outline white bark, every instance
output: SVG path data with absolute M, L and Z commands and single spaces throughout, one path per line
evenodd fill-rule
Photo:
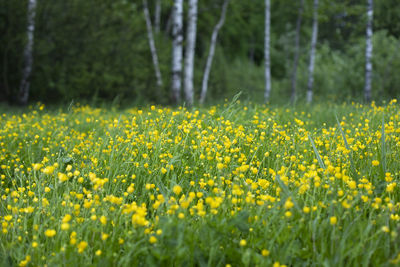
M 315 55 L 316 49 L 317 40 L 318 28 L 318 0 L 314 0 L 313 15 L 312 39 L 311 42 L 310 60 L 309 65 L 309 72 L 307 90 L 307 103 L 311 103 L 312 102 L 313 92 L 314 70 Z
M 270 60 L 270 0 L 265 0 L 265 35 L 264 46 L 265 68 L 265 88 L 264 99 L 266 103 L 269 102 L 271 89 L 271 81 Z
M 163 84 L 162 79 L 162 78 L 159 66 L 158 57 L 153 35 L 152 25 L 149 12 L 147 0 L 143 0 L 143 7 L 147 30 L 148 39 L 154 67 L 157 81 L 158 92 L 160 95 L 161 88 Z
M 161 10 L 161 0 L 156 0 L 155 9 L 154 26 L 155 24 L 155 33 L 157 33 L 158 34 L 160 30 L 160 26 Z
M 367 0 L 367 18 L 366 39 L 366 51 L 365 55 L 366 59 L 365 72 L 365 81 L 364 96 L 366 101 L 369 102 L 371 101 L 371 96 L 372 68 L 372 56 L 373 48 L 372 39 L 373 31 L 372 27 L 373 17 L 373 0 Z
M 304 0 L 300 0 L 300 4 L 298 12 L 298 16 L 296 26 L 295 47 L 295 53 L 293 67 L 291 83 L 291 101 L 292 103 L 296 102 L 296 95 L 297 75 L 297 70 L 300 51 L 300 34 L 302 18 L 304 4 Z
M 182 31 L 183 25 L 183 0 L 174 0 L 173 21 L 173 28 L 172 33 L 173 37 L 172 52 L 172 98 L 175 103 L 179 103 L 181 99 L 181 84 L 182 62 L 182 49 L 183 35 Z
M 20 87 L 19 91 L 18 100 L 20 104 L 25 105 L 27 104 L 29 96 L 29 90 L 30 84 L 29 79 L 32 71 L 33 61 L 33 54 L 32 56 L 34 41 L 35 20 L 36 6 L 36 0 L 28 0 L 28 12 L 27 19 L 28 17 L 27 30 L 27 42 L 24 51 L 24 65 Z
M 202 84 L 201 94 L 200 99 L 200 103 L 203 104 L 205 100 L 208 88 L 208 81 L 211 68 L 212 62 L 214 56 L 216 43 L 219 31 L 223 25 L 225 20 L 226 15 L 227 7 L 229 3 L 229 0 L 225 0 L 222 7 L 220 19 L 214 28 L 213 31 L 210 44 L 209 53 L 207 59 L 203 77 Z
M 184 86 L 185 100 L 188 106 L 192 106 L 193 104 L 194 93 L 193 82 L 193 76 L 195 48 L 197 27 L 197 0 L 189 0 L 188 20 L 187 33 L 187 37 L 185 55 L 184 81 Z

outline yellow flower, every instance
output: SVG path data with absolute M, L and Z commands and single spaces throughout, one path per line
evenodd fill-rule
M 149 239 L 149 241 L 152 245 L 153 244 L 157 242 L 157 238 L 155 236 L 151 236 Z
M 261 253 L 263 257 L 264 256 L 265 257 L 269 255 L 270 254 L 269 250 L 265 249 L 263 249 Z
M 104 216 L 101 216 L 99 220 L 100 220 L 101 224 L 106 225 L 107 221 L 107 220 L 106 216 L 102 215 Z
M 69 230 L 70 226 L 69 223 L 62 223 L 61 226 L 61 230 L 65 230 L 63 231 Z
M 66 174 L 62 173 L 58 173 L 58 178 L 60 182 L 64 182 L 68 180 L 69 178 Z
M 217 169 L 222 170 L 224 168 L 224 164 L 222 163 L 217 163 Z
M 102 233 L 101 238 L 103 241 L 107 239 L 109 236 L 110 235 L 106 233 Z
M 78 249 L 78 253 L 82 253 L 86 248 L 88 245 L 89 244 L 85 241 L 81 241 L 77 246 Z
M 98 250 L 95 252 L 96 256 L 100 256 L 102 253 L 102 251 L 100 250 Z
M 291 209 L 294 205 L 292 201 L 291 202 L 291 197 L 289 197 L 286 201 L 284 205 L 284 208 L 287 209 Z
M 390 232 L 390 230 L 388 226 L 383 226 L 381 229 L 383 232 L 388 233 Z
M 37 164 L 33 164 L 33 168 L 36 172 L 37 171 L 41 169 L 43 165 L 39 163 L 35 163 Z
M 45 231 L 45 235 L 48 237 L 54 237 L 56 234 L 56 230 L 52 229 L 48 229 Z
M 330 224 L 333 225 L 337 224 L 337 217 L 336 216 L 332 216 L 331 218 L 330 216 Z
M 52 166 L 47 166 L 49 167 L 45 167 L 42 171 L 44 174 L 49 175 L 53 173 L 55 168 Z
M 377 160 L 373 160 L 372 162 L 372 166 L 378 166 L 380 162 Z
M 305 213 L 309 213 L 310 212 L 310 208 L 306 206 L 303 208 L 303 212 Z
M 244 247 L 245 246 L 246 246 L 247 243 L 245 239 L 240 240 L 240 244 L 239 242 L 240 246 Z
M 69 214 L 67 214 L 63 217 L 62 222 L 64 223 L 68 223 L 72 218 L 73 217 Z
M 179 195 L 182 191 L 182 190 L 181 186 L 177 185 L 176 184 L 173 188 L 173 192 L 177 195 Z

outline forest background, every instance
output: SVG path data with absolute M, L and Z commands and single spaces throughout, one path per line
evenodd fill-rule
M 29 101 L 41 101 L 45 103 L 59 103 L 73 101 L 112 102 L 116 104 L 144 105 L 148 103 L 167 104 L 174 103 L 171 94 L 171 69 L 173 34 L 173 13 L 174 1 L 154 0 L 145 1 L 109 0 L 54 0 L 50 1 L 36 0 L 34 40 L 32 52 L 33 62 L 29 80 L 30 84 Z M 320 0 L 318 8 L 318 34 L 315 56 L 314 85 L 314 101 L 362 101 L 364 97 L 366 48 L 367 1 L 357 0 Z M 243 98 L 256 102 L 264 102 L 265 80 L 264 64 L 265 14 L 265 0 L 230 0 L 227 6 L 226 18 L 219 32 L 208 84 L 206 103 L 213 103 L 232 97 L 241 90 Z M 313 20 L 313 0 L 272 0 L 270 8 L 271 20 L 270 36 L 271 94 L 270 103 L 288 103 L 293 97 L 293 86 L 297 87 L 295 101 L 305 101 L 307 84 Z M 397 0 L 374 1 L 373 9 L 372 100 L 380 101 L 399 97 L 400 69 L 400 5 Z M 17 103 L 25 61 L 24 52 L 27 43 L 28 1 L 0 0 L 0 100 L 11 103 Z M 212 34 L 220 18 L 224 0 L 200 0 L 198 4 L 196 38 L 194 53 L 194 102 L 198 101 Z M 163 85 L 158 87 L 151 53 L 144 11 L 144 2 L 147 2 Z M 183 0 L 183 48 L 186 44 L 188 17 L 188 2 Z M 294 76 L 295 61 L 299 66 Z

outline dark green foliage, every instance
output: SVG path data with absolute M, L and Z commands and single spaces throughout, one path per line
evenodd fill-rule
M 161 32 L 155 36 L 164 86 L 161 93 L 157 93 L 156 81 L 149 48 L 141 3 L 139 0 L 88 0 L 50 1 L 38 0 L 37 8 L 34 49 L 34 66 L 31 78 L 31 101 L 39 100 L 48 102 L 71 101 L 104 101 L 144 103 L 153 102 L 163 104 L 169 103 L 170 89 L 171 36 L 170 32 L 172 1 L 162 1 Z M 365 20 L 366 4 L 362 1 L 339 0 L 333 1 L 321 0 L 319 16 L 319 30 L 315 74 L 315 99 L 326 99 L 340 101 L 357 98 L 361 99 L 364 80 Z M 242 90 L 245 98 L 253 100 L 262 99 L 264 88 L 264 0 L 233 1 L 229 5 L 226 21 L 220 33 L 209 84 L 208 102 L 229 98 Z M 400 79 L 396 73 L 400 66 L 400 12 L 395 0 L 375 1 L 374 12 L 373 93 L 375 100 L 398 97 Z M 0 0 L 0 100 L 13 102 L 20 83 L 23 61 L 23 51 L 26 38 L 26 22 L 27 1 Z M 272 1 L 271 20 L 271 44 L 272 102 L 285 102 L 289 100 L 290 76 L 293 60 L 297 6 L 292 0 Z M 199 95 L 200 87 L 212 31 L 219 18 L 222 1 L 199 1 L 199 11 L 195 66 L 195 98 Z M 312 1 L 306 0 L 305 5 L 303 23 L 301 31 L 301 52 L 298 75 L 299 100 L 304 97 L 307 78 L 308 53 L 310 48 L 312 13 Z M 155 1 L 149 1 L 150 13 L 153 18 Z

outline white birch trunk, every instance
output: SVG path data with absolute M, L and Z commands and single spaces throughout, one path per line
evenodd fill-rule
M 318 27 L 318 0 L 314 0 L 313 15 L 313 22 L 312 33 L 311 46 L 310 57 L 309 68 L 309 72 L 307 90 L 307 94 L 306 98 L 308 104 L 312 102 L 313 92 L 314 71 L 314 67 L 316 48 L 317 41 Z
M 162 78 L 159 66 L 158 57 L 156 48 L 153 35 L 152 25 L 149 12 L 147 0 L 143 0 L 143 7 L 146 24 L 147 30 L 148 39 L 154 67 L 157 81 L 158 92 L 158 96 L 160 95 L 162 86 L 163 85 Z
M 34 38 L 35 22 L 36 4 L 36 0 L 28 0 L 28 12 L 27 19 L 28 17 L 27 32 L 27 42 L 24 51 L 24 65 L 20 87 L 19 91 L 18 100 L 20 104 L 25 105 L 27 104 L 29 96 L 29 91 L 30 83 L 29 79 L 32 71 L 33 61 L 33 53 L 32 55 L 33 50 Z
M 157 33 L 158 34 L 160 30 L 160 26 L 161 10 L 161 0 L 156 0 L 155 9 L 154 26 L 155 24 L 155 33 Z
M 270 0 L 265 0 L 265 35 L 264 46 L 265 68 L 265 88 L 264 99 L 266 103 L 269 102 L 270 98 L 271 86 L 271 81 L 270 60 Z
M 214 56 L 216 43 L 219 31 L 223 25 L 225 20 L 226 15 L 227 7 L 229 3 L 229 0 L 225 0 L 223 4 L 220 18 L 218 22 L 214 28 L 213 31 L 210 44 L 209 53 L 207 59 L 203 77 L 202 84 L 201 94 L 200 99 L 200 103 L 203 104 L 205 100 L 208 88 L 208 81 L 211 68 L 212 62 Z
M 197 26 L 197 0 L 189 0 L 188 20 L 187 33 L 187 37 L 185 55 L 184 78 L 184 86 L 185 100 L 188 106 L 193 106 L 194 92 L 193 83 L 194 61 L 195 49 Z
M 297 70 L 300 51 L 300 34 L 302 19 L 303 10 L 304 4 L 304 0 L 300 0 L 300 4 L 298 12 L 298 16 L 296 26 L 295 47 L 295 51 L 293 67 L 291 82 L 291 102 L 295 104 L 297 96 L 296 90 L 297 80 Z
M 173 37 L 172 52 L 172 96 L 173 100 L 176 104 L 180 102 L 181 98 L 180 93 L 181 95 L 181 85 L 182 63 L 182 52 L 183 32 L 182 34 L 183 26 L 183 0 L 174 0 L 173 21 L 173 28 L 172 33 Z
M 373 17 L 373 0 L 367 0 L 367 18 L 366 39 L 366 51 L 365 55 L 366 59 L 365 72 L 365 82 L 364 95 L 366 103 L 371 101 L 371 96 L 372 68 L 372 56 L 373 48 L 372 39 L 373 31 L 372 27 Z

